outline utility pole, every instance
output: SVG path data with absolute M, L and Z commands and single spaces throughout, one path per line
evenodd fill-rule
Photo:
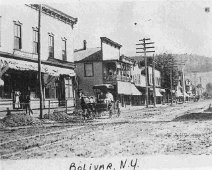
M 153 65 L 152 71 L 152 75 L 153 87 L 153 104 L 155 108 L 156 105 L 156 98 L 155 85 L 155 57 L 153 53 L 153 61 L 152 65 Z
M 171 107 L 173 104 L 173 91 L 172 93 L 173 89 L 173 75 L 174 63 L 173 56 L 171 56 L 171 61 L 170 74 L 170 85 L 171 99 Z
M 185 92 L 186 94 L 185 87 L 185 80 L 184 69 L 182 67 L 182 82 L 183 96 L 183 100 L 184 104 L 186 100 L 185 97 L 186 99 Z
M 173 105 L 173 101 L 172 90 L 173 86 L 172 88 L 173 84 L 172 86 L 172 74 L 173 68 L 171 68 L 170 71 L 170 87 L 171 85 L 170 89 L 171 87 L 170 93 L 171 91 L 171 105 Z
M 40 100 L 40 119 L 44 118 L 43 117 L 43 97 L 42 86 L 42 82 L 41 77 L 42 79 L 41 72 L 41 43 L 40 39 L 41 25 L 41 18 L 42 6 L 43 5 L 39 4 L 38 22 L 38 72 L 39 86 L 39 90 L 40 96 L 39 94 Z
M 154 44 L 154 42 L 145 42 L 150 40 L 150 38 L 149 38 L 144 38 L 138 41 L 142 41 L 143 42 L 135 45 L 141 45 L 144 47 L 142 48 L 136 48 L 136 50 L 144 50 L 142 51 L 138 51 L 135 53 L 142 53 L 144 54 L 145 64 L 145 73 L 146 77 L 145 75 L 146 83 L 146 107 L 148 108 L 149 97 L 148 92 L 148 83 L 149 85 L 148 81 L 149 79 L 148 75 L 147 60 L 147 55 L 145 54 L 150 53 L 156 52 L 154 51 L 147 51 L 147 49 L 154 48 L 153 46 L 151 47 L 147 47 L 147 45 L 152 44 Z

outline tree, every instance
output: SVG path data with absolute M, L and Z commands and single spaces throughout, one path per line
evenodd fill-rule
M 164 53 L 164 54 L 157 55 L 155 58 L 156 65 L 156 69 L 158 69 L 161 73 L 161 86 L 164 88 L 170 89 L 171 87 L 170 76 L 172 70 L 172 78 L 173 88 L 176 87 L 179 79 L 179 77 L 182 73 L 179 69 L 177 63 L 177 61 L 172 54 L 168 54 Z

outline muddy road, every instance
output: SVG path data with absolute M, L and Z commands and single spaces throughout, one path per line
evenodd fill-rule
M 75 124 L 67 123 L 65 124 L 34 126 L 23 128 L 14 128 L 0 131 L 1 138 L 0 143 L 0 151 L 1 159 L 18 159 L 41 158 L 68 157 L 81 157 L 88 158 L 118 156 L 123 156 L 142 155 L 146 154 L 150 155 L 165 154 L 190 154 L 195 155 L 208 154 L 212 154 L 212 113 L 204 112 L 212 101 L 210 100 L 205 100 L 201 101 L 175 105 L 171 107 L 169 106 L 163 106 L 155 108 L 145 108 L 143 109 L 123 111 L 119 118 L 115 117 L 111 119 L 104 118 L 96 120 L 92 122 L 83 122 Z

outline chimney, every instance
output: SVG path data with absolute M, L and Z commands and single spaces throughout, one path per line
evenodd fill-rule
M 87 46 L 87 41 L 85 39 L 83 42 L 83 50 L 86 50 Z

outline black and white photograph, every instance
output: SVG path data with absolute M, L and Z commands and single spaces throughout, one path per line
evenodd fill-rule
M 36 170 L 40 169 L 63 170 L 125 170 L 160 169 L 212 169 L 212 1 L 186 0 L 79 0 L 50 1 L 1 1 L 0 6 L 0 169 L 5 170 Z

